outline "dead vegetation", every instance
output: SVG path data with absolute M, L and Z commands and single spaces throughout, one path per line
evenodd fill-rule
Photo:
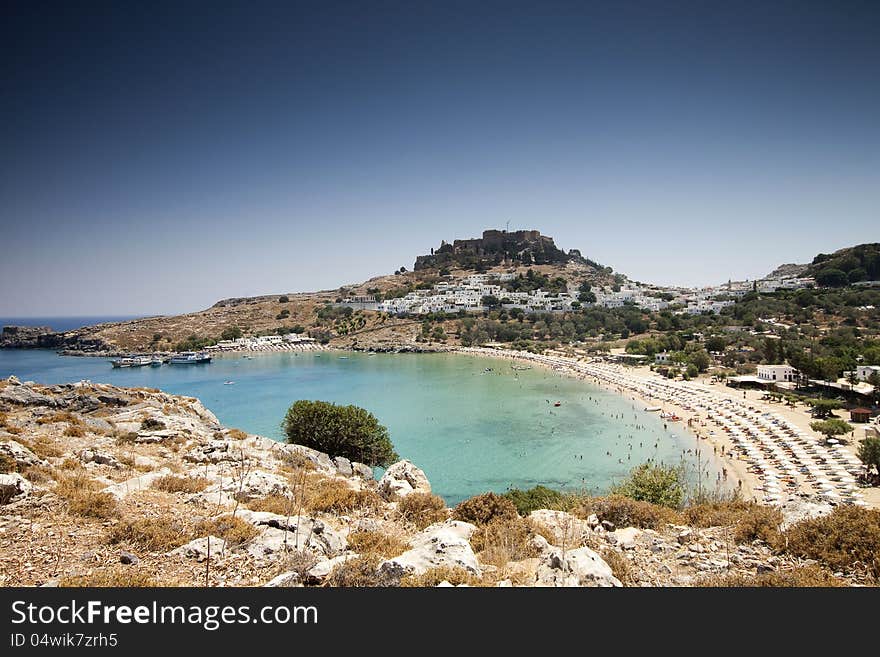
M 116 500 L 112 495 L 98 491 L 102 486 L 78 470 L 71 474 L 64 474 L 59 477 L 54 492 L 66 502 L 68 512 L 74 515 L 104 519 L 112 518 L 118 515 L 119 511 Z
M 350 534 L 348 538 L 349 549 L 363 556 L 375 556 L 384 559 L 389 559 L 398 556 L 409 549 L 409 544 L 405 540 L 377 531 L 358 531 Z
M 425 528 L 432 524 L 446 520 L 448 516 L 446 504 L 442 498 L 436 495 L 428 493 L 412 493 L 400 499 L 397 506 L 397 514 L 403 521 L 420 530 Z
M 473 548 L 482 563 L 488 563 L 503 568 L 510 562 L 538 556 L 537 550 L 531 545 L 531 539 L 535 534 L 534 529 L 529 521 L 518 516 L 512 516 L 501 515 L 493 518 L 488 522 L 479 527 L 472 537 L 471 542 Z
M 63 577 L 59 581 L 58 586 L 63 587 L 156 587 L 168 584 L 161 584 L 150 574 L 133 567 L 119 567 L 98 569 L 89 574 Z
M 190 532 L 181 520 L 171 515 L 165 515 L 157 517 L 130 519 L 126 519 L 113 526 L 108 533 L 106 541 L 110 544 L 123 544 L 157 552 L 166 552 L 182 545 L 190 540 Z
M 409 575 L 402 578 L 400 582 L 400 587 L 415 587 L 420 588 L 431 587 L 435 587 L 443 582 L 446 582 L 454 586 L 464 585 L 472 587 L 477 587 L 491 585 L 486 583 L 478 576 L 462 568 L 456 568 L 446 566 L 429 569 L 425 573 L 418 575 Z
M 698 581 L 697 586 L 708 587 L 843 587 L 848 584 L 817 565 L 806 565 L 789 569 L 757 574 L 727 574 L 708 577 Z
M 205 490 L 209 484 L 209 480 L 203 477 L 196 477 L 169 475 L 166 475 L 155 480 L 152 485 L 154 489 L 170 493 L 196 493 Z

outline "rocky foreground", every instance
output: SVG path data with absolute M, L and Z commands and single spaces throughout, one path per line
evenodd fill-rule
M 225 427 L 197 399 L 171 395 L 152 389 L 128 389 L 87 382 L 54 386 L 21 383 L 13 377 L 0 383 L 0 585 L 360 586 L 435 585 L 530 586 L 684 586 L 716 583 L 719 577 L 745 577 L 811 567 L 807 561 L 776 553 L 763 541 L 738 539 L 732 526 L 692 527 L 672 522 L 654 522 L 655 528 L 616 526 L 602 511 L 578 514 L 546 509 L 533 510 L 525 518 L 499 506 L 496 497 L 478 498 L 451 510 L 434 494 L 424 473 L 409 461 L 396 462 L 377 482 L 368 466 Z M 787 510 L 787 521 L 829 511 L 805 502 Z

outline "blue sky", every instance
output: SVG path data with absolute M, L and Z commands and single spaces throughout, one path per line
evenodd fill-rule
M 0 30 L 10 56 L 2 62 L 4 101 L 0 106 L 0 315 L 170 313 L 201 309 L 224 297 L 330 288 L 392 271 L 445 240 L 472 237 L 489 227 L 535 228 L 638 280 L 690 285 L 761 276 L 782 262 L 807 261 L 818 252 L 880 239 L 880 12 L 873 2 L 783 3 L 610 2 L 606 3 L 256 3 L 220 10 L 208 3 L 151 4 L 136 10 L 118 3 L 89 3 L 88 10 L 30 3 L 17 4 Z

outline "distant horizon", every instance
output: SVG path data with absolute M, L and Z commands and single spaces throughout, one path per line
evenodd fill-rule
M 148 5 L 12 3 L 0 30 L 10 55 L 2 71 L 4 146 L 0 151 L 0 316 L 179 314 L 204 309 L 224 298 L 334 289 L 407 266 L 439 241 L 478 236 L 485 227 L 537 228 L 566 250 L 574 248 L 638 281 L 697 288 L 734 278 L 754 280 L 780 265 L 880 238 L 876 210 L 880 202 L 880 2 L 656 3 L 491 0 L 481 3 L 284 3 L 256 1 L 210 8 L 158 0 Z

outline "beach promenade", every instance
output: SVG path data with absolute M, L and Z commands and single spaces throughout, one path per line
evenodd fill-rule
M 709 445 L 725 465 L 728 476 L 739 480 L 743 497 L 778 506 L 797 494 L 819 495 L 832 503 L 849 503 L 861 506 L 880 506 L 876 489 L 861 489 L 855 479 L 863 469 L 852 444 L 827 444 L 823 437 L 808 429 L 809 418 L 760 401 L 755 393 L 746 393 L 718 384 L 711 385 L 703 382 L 669 380 L 644 368 L 630 368 L 596 359 L 577 360 L 569 357 L 485 348 L 460 348 L 460 353 L 501 358 L 545 366 L 562 375 L 574 376 L 614 390 L 644 403 L 646 408 L 658 408 L 666 421 L 679 423 Z

